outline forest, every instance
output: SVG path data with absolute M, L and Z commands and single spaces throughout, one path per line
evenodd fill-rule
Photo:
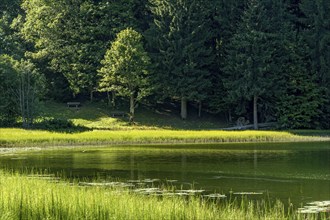
M 226 115 L 228 122 L 243 117 L 254 123 L 254 128 L 258 129 L 258 123 L 275 122 L 279 128 L 288 129 L 295 128 L 330 129 L 330 0 L 324 0 L 166 0 L 0 0 L 0 126 L 11 126 L 16 123 L 17 118 L 21 118 L 23 127 L 31 127 L 38 114 L 38 103 L 48 100 L 63 102 L 77 100 L 94 102 L 102 98 L 114 107 L 119 97 L 123 97 L 130 107 L 129 111 L 133 119 L 138 103 L 177 102 L 180 106 L 182 119 L 189 120 L 189 106 L 194 106 L 200 111 Z

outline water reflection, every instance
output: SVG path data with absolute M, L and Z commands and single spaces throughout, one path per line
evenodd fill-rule
M 236 144 L 177 146 L 141 146 L 137 147 L 129 146 L 94 148 L 93 147 L 61 150 L 52 150 L 24 152 L 13 154 L 1 154 L 0 159 L 1 167 L 19 170 L 28 167 L 38 169 L 49 169 L 52 173 L 63 172 L 70 177 L 76 177 L 93 178 L 97 176 L 104 179 L 111 178 L 120 180 L 124 182 L 159 179 L 159 184 L 171 184 L 188 189 L 192 187 L 205 190 L 210 194 L 228 195 L 229 192 L 243 193 L 250 192 L 250 196 L 257 196 L 251 192 L 268 194 L 271 198 L 279 198 L 287 203 L 289 197 L 295 203 L 330 200 L 330 143 L 298 143 L 296 144 Z

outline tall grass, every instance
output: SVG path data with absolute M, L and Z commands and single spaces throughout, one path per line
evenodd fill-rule
M 97 130 L 78 133 L 59 133 L 46 131 L 15 129 L 0 129 L 0 146 L 4 147 L 17 146 L 41 146 L 64 145 L 109 144 L 137 144 L 160 143 L 210 143 L 233 142 L 281 142 L 304 141 L 329 141 L 330 137 L 323 137 L 301 136 L 291 134 L 287 132 L 265 131 L 229 131 L 213 130 L 209 131 L 167 130 L 117 130 L 111 131 Z
M 303 219 L 307 216 L 300 216 L 294 212 L 285 211 L 284 205 L 280 202 L 270 205 L 266 202 L 256 202 L 245 200 L 241 203 L 237 202 L 222 202 L 219 200 L 215 202 L 196 196 L 186 198 L 178 197 L 161 197 L 140 195 L 127 190 L 125 191 L 114 188 L 94 187 L 82 187 L 77 184 L 70 184 L 67 182 L 56 183 L 17 174 L 11 174 L 0 172 L 0 219 L 126 219 L 224 219 Z

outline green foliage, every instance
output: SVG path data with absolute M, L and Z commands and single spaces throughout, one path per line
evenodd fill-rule
M 289 42 L 286 48 L 287 52 L 287 59 L 283 67 L 283 75 L 285 83 L 285 86 L 279 95 L 280 96 L 277 108 L 278 108 L 278 115 L 280 126 L 286 128 L 317 128 L 320 126 L 319 122 L 319 118 L 322 113 L 320 108 L 325 101 L 322 96 L 321 90 L 316 83 L 316 75 L 308 71 L 308 67 L 310 66 L 310 60 L 306 58 L 306 45 L 302 43 L 296 43 L 294 44 Z
M 231 39 L 227 51 L 228 55 L 225 67 L 226 76 L 224 80 L 224 85 L 228 92 L 228 103 L 232 105 L 243 99 L 249 101 L 253 100 L 253 114 L 254 128 L 257 129 L 258 119 L 258 103 L 263 97 L 271 95 L 275 92 L 278 75 L 278 69 L 276 68 L 277 60 L 275 59 L 278 49 L 279 44 L 277 30 L 272 29 L 273 22 L 272 17 L 268 16 L 274 9 L 270 7 L 263 1 L 251 0 L 242 17 L 242 20 L 236 32 Z
M 233 110 L 229 99 L 228 101 L 228 91 L 223 84 L 223 80 L 225 76 L 224 69 L 226 62 L 227 53 L 226 48 L 228 48 L 230 41 L 234 34 L 241 19 L 246 3 L 245 1 L 235 0 L 230 1 L 220 1 L 214 2 L 214 6 L 211 10 L 211 29 L 212 37 L 209 43 L 212 47 L 215 60 L 211 64 L 210 68 L 211 74 L 210 78 L 212 83 L 212 86 L 208 94 L 207 101 L 209 108 L 214 112 L 224 112 Z
M 99 71 L 102 78 L 100 84 L 101 89 L 108 91 L 116 91 L 119 95 L 131 98 L 130 109 L 131 107 L 131 113 L 134 117 L 134 110 L 136 103 L 149 94 L 151 87 L 149 83 L 148 77 L 150 62 L 149 56 L 144 49 L 142 42 L 142 35 L 130 28 L 129 28 L 119 32 L 116 39 L 112 44 L 110 49 L 106 53 L 104 59 L 100 62 L 103 66 Z
M 306 40 L 309 46 L 308 50 L 311 61 L 311 67 L 308 68 L 312 70 L 313 74 L 316 75 L 316 79 L 320 87 L 324 90 L 323 95 L 326 100 L 322 109 L 322 116 L 320 121 L 323 127 L 330 128 L 330 124 L 329 120 L 330 114 L 330 48 L 330 26 L 329 22 L 330 18 L 330 2 L 326 0 L 301 0 L 300 8 L 304 16 L 300 20 L 304 27 L 303 31 L 301 33 L 302 37 Z
M 57 118 L 41 117 L 43 118 L 38 118 L 33 125 L 33 129 L 46 130 L 50 131 L 63 132 L 79 132 L 89 130 L 86 128 L 81 126 L 77 126 L 70 120 L 61 118 Z
M 0 6 L 0 16 L 1 14 L 1 13 L 5 12 L 9 12 L 11 14 L 18 14 L 20 10 L 20 0 L 2 0 Z
M 14 97 L 16 102 L 19 107 L 19 112 L 22 119 L 23 127 L 29 128 L 33 123 L 35 117 L 38 111 L 38 104 L 39 98 L 43 97 L 45 89 L 45 81 L 43 75 L 41 75 L 32 63 L 26 60 L 22 60 L 16 62 L 15 66 L 17 73 L 16 79 L 13 83 L 12 88 Z
M 43 83 L 47 90 L 47 98 L 59 101 L 67 101 L 73 98 L 85 100 L 88 93 L 91 98 L 101 82 L 100 88 L 106 91 L 114 91 L 118 94 L 133 97 L 130 111 L 133 112 L 137 101 L 151 93 L 154 100 L 148 99 L 152 104 L 164 98 L 174 101 L 181 99 L 181 116 L 185 119 L 187 111 L 188 101 L 203 103 L 205 110 L 238 117 L 243 116 L 250 119 L 253 111 L 254 118 L 264 122 L 279 120 L 284 127 L 316 127 L 329 128 L 330 106 L 330 30 L 329 26 L 330 4 L 328 0 L 308 0 L 288 1 L 266 0 L 233 1 L 191 0 L 23 0 L 2 0 L 0 6 L 0 54 L 7 54 L 15 60 L 27 59 L 34 64 L 33 69 L 29 64 L 14 65 L 15 72 L 26 76 L 23 66 L 26 65 L 31 73 L 37 69 L 44 76 Z M 100 61 L 118 33 L 129 27 L 146 36 L 143 40 L 152 59 L 151 66 L 147 68 L 149 82 L 139 81 L 141 89 L 135 91 L 128 89 L 128 82 L 121 82 L 117 79 L 105 78 L 97 71 L 106 67 Z M 3 102 L 1 117 L 9 125 L 18 114 L 13 113 L 17 106 Z M 10 80 L 12 75 L 5 76 L 3 71 L 11 69 L 5 63 L 12 62 L 2 57 L 2 76 L 4 80 L 1 84 L 2 89 Z M 301 38 L 308 44 L 303 54 L 299 50 Z M 0 99 L 9 101 L 8 96 L 8 89 Z M 95 93 L 97 98 L 103 98 L 103 94 Z M 13 85 L 19 85 L 19 81 L 13 81 Z M 309 101 L 309 106 L 300 104 Z M 253 108 L 250 102 L 254 99 Z M 307 84 L 303 79 L 310 80 Z M 297 110 L 302 105 L 302 111 Z M 11 118 L 3 116 L 10 114 Z M 291 109 L 292 104 L 297 107 Z
M 18 18 L 13 18 L 17 15 L 14 15 L 6 11 L 2 12 L 4 13 L 0 13 L 0 54 L 7 54 L 15 58 L 16 59 L 21 59 L 24 55 L 26 45 L 19 35 L 17 30 L 20 23 L 20 19 Z
M 133 22 L 130 12 L 130 1 L 122 1 L 110 3 L 106 1 L 96 2 L 80 0 L 72 0 L 68 1 L 64 0 L 56 1 L 37 0 L 29 1 L 23 1 L 22 7 L 26 13 L 25 21 L 21 32 L 25 39 L 35 44 L 35 50 L 28 54 L 28 55 L 36 60 L 44 60 L 53 72 L 64 75 L 74 95 L 84 92 L 90 92 L 95 89 L 97 81 L 97 70 L 99 67 L 99 63 L 106 49 L 109 40 L 112 40 L 116 32 L 124 26 Z
M 25 39 L 35 44 L 36 52 L 29 55 L 35 59 L 41 59 L 47 57 L 49 60 L 51 68 L 55 71 L 63 74 L 67 79 L 72 90 L 75 94 L 79 93 L 81 89 L 85 88 L 93 84 L 93 77 L 92 73 L 86 73 L 91 70 L 90 61 L 86 56 L 88 51 L 92 56 L 89 43 L 82 42 L 83 39 L 91 39 L 88 35 L 84 34 L 82 26 L 86 25 L 79 20 L 80 12 L 80 6 L 79 1 L 53 1 L 35 0 L 33 1 L 24 1 L 22 6 L 26 13 L 25 23 L 22 29 L 22 33 Z
M 1 55 L 0 60 L 0 88 L 3 94 L 0 99 L 1 106 L 0 119 L 5 119 L 6 124 L 18 115 L 21 116 L 24 127 L 29 127 L 33 123 L 33 119 L 36 113 L 38 99 L 43 96 L 44 86 L 44 80 L 43 76 L 38 73 L 33 64 L 25 60 L 17 61 L 7 55 Z
M 248 8 L 243 15 L 242 21 L 236 33 L 233 37 L 229 46 L 226 70 L 228 78 L 226 80 L 225 86 L 230 91 L 230 95 L 235 99 L 243 97 L 250 101 L 255 96 L 261 96 L 269 92 L 269 89 L 273 86 L 276 73 L 271 68 L 273 57 L 276 48 L 274 44 L 274 35 L 268 32 L 269 21 L 267 19 L 267 11 L 260 1 L 251 0 Z
M 16 70 L 14 66 L 15 62 L 10 56 L 6 55 L 0 55 L 0 89 L 1 93 L 0 98 L 0 125 L 3 126 L 9 126 L 13 124 L 14 124 L 18 111 L 18 106 L 16 102 L 15 101 L 13 92 L 12 88 L 13 84 L 17 79 L 17 74 Z
M 302 0 L 300 7 L 302 11 L 306 17 L 303 21 L 307 27 L 304 31 L 304 36 L 310 46 L 309 50 L 311 54 L 313 71 L 317 71 L 319 79 L 323 85 L 326 83 L 329 89 L 330 75 L 330 49 L 329 51 L 330 43 L 330 26 L 329 22 L 330 18 L 330 2 L 326 0 Z
M 178 97 L 183 100 L 195 100 L 200 101 L 204 100 L 211 85 L 209 76 L 210 74 L 208 67 L 213 60 L 211 48 L 207 46 L 207 42 L 211 38 L 210 31 L 209 9 L 207 4 L 203 1 L 197 0 L 185 0 L 181 1 L 171 0 L 150 0 L 154 21 L 151 25 L 151 29 L 147 32 L 150 47 L 152 48 L 153 61 L 155 62 L 155 70 L 152 76 L 156 87 L 159 93 L 166 97 Z

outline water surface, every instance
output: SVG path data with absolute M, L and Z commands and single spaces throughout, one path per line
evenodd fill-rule
M 167 145 L 145 146 L 117 146 L 72 148 L 24 151 L 15 153 L 6 153 L 0 154 L 0 167 L 18 170 L 29 168 L 46 169 L 53 173 L 63 173 L 69 177 L 76 177 L 90 179 L 96 176 L 102 179 L 118 179 L 124 182 L 132 180 L 160 179 L 153 184 L 173 184 L 188 189 L 192 187 L 205 190 L 209 193 L 219 193 L 228 195 L 232 193 L 251 192 L 262 193 L 262 197 L 278 198 L 286 203 L 289 199 L 296 204 L 303 204 L 314 201 L 330 200 L 330 142 L 325 143 L 263 144 L 224 144 L 202 145 Z M 250 195 L 257 198 L 261 195 Z

